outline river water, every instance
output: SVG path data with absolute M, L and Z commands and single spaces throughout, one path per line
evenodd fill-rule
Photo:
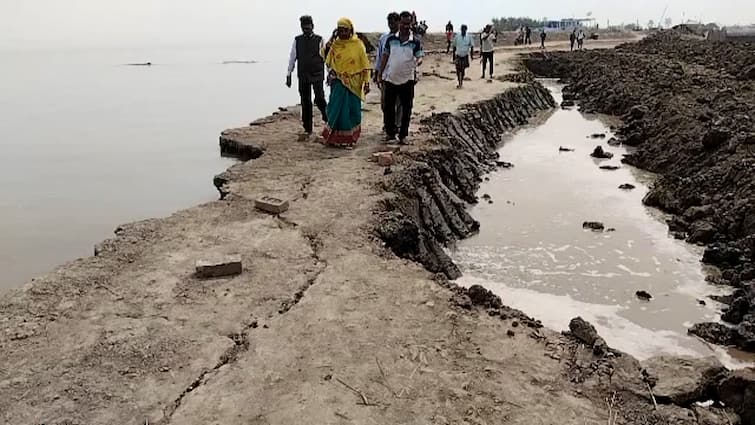
M 282 106 L 297 102 L 297 91 L 283 86 L 288 46 L 259 45 L 249 46 L 142 48 L 0 51 L 0 220 L 0 290 L 18 286 L 31 278 L 77 257 L 91 255 L 94 243 L 110 236 L 117 225 L 140 219 L 167 215 L 179 209 L 218 198 L 211 178 L 232 164 L 219 156 L 217 137 L 224 128 L 241 126 Z M 124 66 L 124 63 L 151 62 L 154 66 Z M 226 61 L 257 61 L 250 64 L 222 64 Z
M 653 176 L 620 163 L 625 147 L 609 147 L 606 142 L 612 135 L 606 120 L 600 117 L 584 115 L 577 110 L 558 110 L 548 116 L 543 124 L 521 130 L 506 139 L 500 152 L 501 158 L 514 164 L 513 168 L 492 174 L 480 189 L 480 195 L 489 195 L 493 203 L 482 200 L 470 213 L 482 223 L 480 234 L 459 243 L 451 255 L 465 274 L 458 282 L 464 286 L 479 284 L 499 294 L 505 303 L 541 320 L 551 329 L 566 330 L 571 318 L 580 316 L 594 324 L 609 345 L 643 359 L 663 353 L 694 356 L 715 355 L 731 366 L 742 365 L 725 351 L 688 336 L 686 331 L 693 323 L 719 320 L 721 305 L 709 299 L 707 295 L 727 293 L 726 289 L 707 285 L 700 261 L 702 250 L 670 237 L 660 212 L 646 208 L 642 202 Z M 595 232 L 583 229 L 584 221 L 600 221 L 615 232 Z M 596 160 L 589 155 L 598 144 L 615 156 L 609 160 Z M 553 82 L 546 82 L 557 101 L 561 100 L 561 88 Z M 649 302 L 638 299 L 635 294 L 639 290 L 648 291 L 654 298 Z M 614 171 L 601 170 L 599 165 L 614 165 L 622 167 Z M 636 189 L 629 191 L 618 189 L 624 183 L 634 184 Z M 591 139 L 591 134 L 606 133 L 606 139 Z M 561 152 L 559 147 L 572 148 L 574 152 Z

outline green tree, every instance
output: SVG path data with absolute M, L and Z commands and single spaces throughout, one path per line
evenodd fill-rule
M 522 27 L 527 26 L 534 29 L 542 26 L 542 21 L 537 20 L 527 17 L 503 17 L 499 18 L 493 18 L 492 23 L 497 31 L 513 31 L 517 30 Z

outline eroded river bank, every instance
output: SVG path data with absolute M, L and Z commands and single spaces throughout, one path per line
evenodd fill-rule
M 480 225 L 467 211 L 487 173 L 508 165 L 497 154 L 501 136 L 540 117 L 556 104 L 541 84 L 472 80 L 459 92 L 444 76 L 454 71 L 446 55 L 425 58 L 434 75 L 423 79 L 417 88 L 417 119 L 410 135 L 414 145 L 402 148 L 389 170 L 372 161 L 374 151 L 382 150 L 378 93 L 368 97 L 362 138 L 354 151 L 335 150 L 297 141 L 301 126 L 295 110 L 281 111 L 260 124 L 223 132 L 223 137 L 263 153 L 255 159 L 235 165 L 216 180 L 225 198 L 181 211 L 172 216 L 120 226 L 114 237 L 100 244 L 99 255 L 72 262 L 1 298 L 0 418 L 7 423 L 101 424 L 124 423 L 184 424 L 315 423 L 561 423 L 726 424 L 751 421 L 749 386 L 754 381 L 747 371 L 727 371 L 717 361 L 665 358 L 643 363 L 605 343 L 586 321 L 572 320 L 569 334 L 555 333 L 478 285 L 465 290 L 447 279 L 460 277 L 460 270 L 442 248 L 477 231 Z M 242 275 L 206 281 L 193 274 L 196 259 L 218 253 L 239 253 L 245 266 Z M 277 217 L 254 210 L 254 199 L 267 195 L 290 200 L 290 209 Z M 496 55 L 501 70 L 517 66 L 511 52 Z

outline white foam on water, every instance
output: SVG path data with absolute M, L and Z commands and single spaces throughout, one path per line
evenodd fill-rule
M 698 357 L 715 356 L 727 367 L 733 369 L 748 367 L 752 364 L 735 359 L 723 348 L 710 345 L 704 350 L 697 350 L 689 347 L 689 338 L 676 332 L 666 330 L 654 331 L 638 325 L 620 314 L 628 308 L 617 304 L 597 304 L 578 301 L 567 295 L 555 295 L 524 288 L 514 288 L 498 282 L 475 276 L 465 275 L 455 282 L 466 288 L 476 285 L 480 285 L 500 296 L 505 305 L 522 311 L 539 320 L 547 327 L 556 331 L 566 331 L 572 318 L 581 317 L 592 324 L 610 347 L 627 353 L 641 361 L 659 355 L 668 355 Z
M 586 303 L 575 300 L 570 296 L 553 295 L 528 289 L 510 287 L 500 283 L 473 276 L 464 276 L 456 282 L 462 286 L 480 285 L 494 292 L 501 297 L 506 305 L 520 310 L 542 321 L 545 326 L 558 331 L 568 330 L 569 323 L 572 318 L 581 317 L 594 325 L 600 334 L 611 347 L 631 354 L 641 360 L 661 354 L 700 356 L 696 351 L 680 345 L 678 333 L 667 331 L 652 331 L 637 325 L 619 314 L 627 308 L 619 305 L 606 305 Z

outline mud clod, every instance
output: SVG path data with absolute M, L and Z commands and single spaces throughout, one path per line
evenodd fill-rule
M 570 334 L 586 345 L 593 348 L 594 353 L 597 355 L 604 355 L 609 351 L 608 346 L 603 338 L 599 336 L 594 326 L 580 317 L 578 317 L 571 320 L 569 326 Z
M 467 294 L 473 305 L 488 308 L 500 309 L 503 305 L 501 298 L 490 291 L 479 285 L 474 285 L 468 289 Z
M 605 226 L 604 224 L 600 222 L 595 222 L 587 221 L 582 224 L 583 229 L 587 229 L 598 232 L 601 232 L 605 230 Z

